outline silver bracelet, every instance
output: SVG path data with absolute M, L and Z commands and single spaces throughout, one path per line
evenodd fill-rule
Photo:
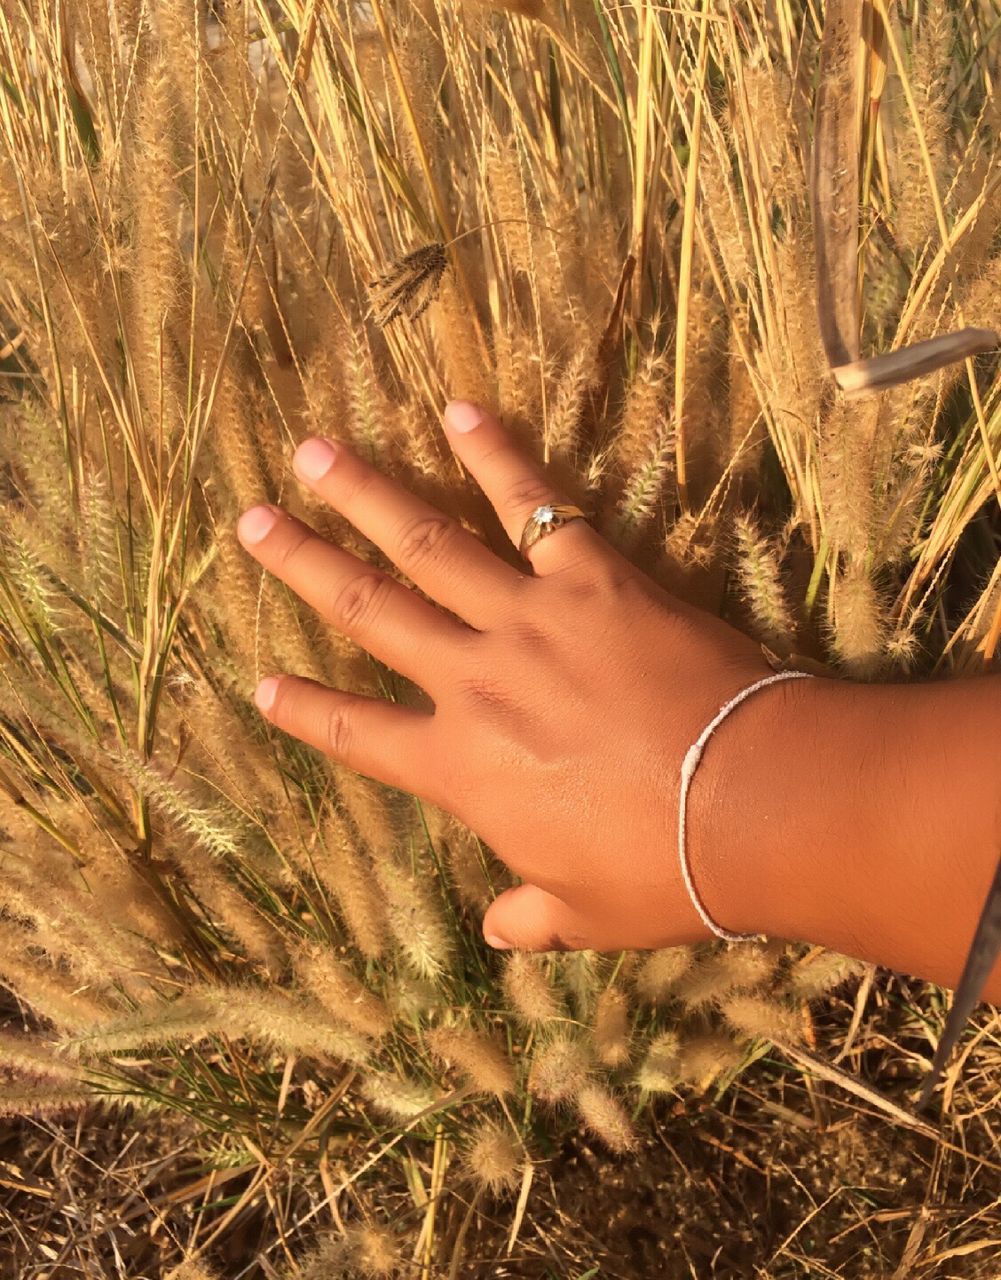
M 721 928 L 710 916 L 694 887 L 688 862 L 686 844 L 687 806 L 688 794 L 692 779 L 700 761 L 707 741 L 718 726 L 733 709 L 757 690 L 782 680 L 800 678 L 812 678 L 812 673 L 799 671 L 786 671 L 765 677 L 753 683 L 730 699 L 706 726 L 698 738 L 687 751 L 681 767 L 681 782 L 679 802 L 678 851 L 682 876 L 690 898 L 703 923 L 715 934 L 721 938 L 732 941 L 746 941 L 756 939 L 763 935 L 737 933 Z

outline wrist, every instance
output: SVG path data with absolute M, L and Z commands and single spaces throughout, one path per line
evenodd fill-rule
M 699 895 L 713 919 L 727 931 L 823 941 L 838 879 L 831 841 L 848 803 L 842 734 L 832 732 L 833 704 L 854 688 L 837 681 L 817 678 L 781 681 L 757 691 L 728 715 L 708 741 L 689 796 L 688 860 Z
M 956 985 L 1001 851 L 1001 758 L 993 748 L 1001 718 L 1001 681 L 990 677 L 906 685 L 864 685 L 824 678 L 783 682 L 757 692 L 728 718 L 707 746 L 694 853 L 693 871 L 708 909 L 725 929 L 812 942 L 949 986 Z M 1001 1000 L 1001 961 L 984 996 Z

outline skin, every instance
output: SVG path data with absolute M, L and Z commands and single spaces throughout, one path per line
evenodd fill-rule
M 771 671 L 756 643 L 721 620 L 672 597 L 623 557 L 584 520 L 574 520 L 528 549 L 524 572 L 501 560 L 459 524 L 389 479 L 340 442 L 312 439 L 301 444 L 292 463 L 297 477 L 376 545 L 432 602 L 323 538 L 277 507 L 255 507 L 241 517 L 237 534 L 246 550 L 344 634 L 427 692 L 434 707 L 428 711 L 332 689 L 293 675 L 268 676 L 254 696 L 267 720 L 359 772 L 433 802 L 473 829 L 524 883 L 498 896 L 486 913 L 482 928 L 489 944 L 530 950 L 658 948 L 711 938 L 689 900 L 677 862 L 677 821 L 680 765 L 689 746 L 727 699 Z M 866 686 L 822 678 L 782 681 L 757 692 L 727 717 L 705 749 L 689 795 L 687 848 L 694 882 L 713 919 L 728 930 L 807 940 L 948 985 L 956 985 L 1001 848 L 1001 754 L 993 748 L 1001 715 L 1001 677 L 930 684 Z M 567 499 L 488 412 L 458 400 L 445 409 L 446 434 L 454 451 L 490 500 L 515 547 L 534 508 Z M 1001 963 L 984 995 L 1001 1000 Z

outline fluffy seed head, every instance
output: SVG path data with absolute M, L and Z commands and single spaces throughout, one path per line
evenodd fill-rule
M 52 1082 L 30 1086 L 21 1084 L 9 1085 L 0 1085 L 0 1117 L 39 1115 L 50 1115 L 68 1111 L 76 1111 L 93 1102 L 96 1095 L 83 1085 Z
M 361 1085 L 361 1093 L 376 1109 L 398 1120 L 409 1120 L 434 1104 L 438 1097 L 431 1087 L 422 1083 L 384 1074 L 371 1074 L 365 1078 Z
M 777 999 L 754 995 L 732 995 L 719 1002 L 721 1010 L 731 1025 L 749 1036 L 780 1041 L 797 1041 L 803 1038 L 804 1030 L 800 1010 Z
M 217 1272 L 200 1260 L 192 1258 L 186 1260 L 166 1274 L 165 1280 L 217 1280 Z
M 624 991 L 616 987 L 608 987 L 598 999 L 592 1031 L 592 1037 L 597 1057 L 604 1065 L 612 1067 L 620 1066 L 629 1059 L 630 1051 L 629 1011 L 627 997 Z
M 377 889 L 369 862 L 357 847 L 357 843 L 343 815 L 332 805 L 326 812 L 311 860 L 311 865 L 321 883 L 333 893 L 352 938 L 366 958 L 373 959 L 382 954 L 386 945 L 386 929 L 385 910 Z
M 41 1041 L 31 1037 L 0 1032 L 0 1068 L 10 1068 L 28 1075 L 62 1081 L 79 1083 L 80 1072 L 72 1064 L 57 1056 Z
M 676 1031 L 670 1030 L 662 1033 L 652 1039 L 635 1077 L 636 1083 L 640 1088 L 649 1092 L 671 1091 L 679 1083 L 678 1062 L 680 1046 L 680 1038 Z
M 392 1024 L 392 1016 L 382 1001 L 356 978 L 349 968 L 328 950 L 318 946 L 302 948 L 296 958 L 296 972 L 310 993 L 339 1021 L 366 1035 L 379 1039 L 388 1033 Z
M 380 1280 L 397 1274 L 400 1266 L 400 1257 L 394 1235 L 388 1228 L 377 1224 L 354 1223 L 348 1226 L 343 1237 L 329 1237 L 323 1240 L 305 1257 L 296 1273 L 298 1280 L 332 1280 L 335 1276 L 344 1280 Z
M 636 1134 L 628 1114 L 621 1102 L 605 1088 L 595 1083 L 588 1083 L 581 1088 L 576 1099 L 578 1111 L 587 1129 L 616 1153 L 624 1153 L 636 1148 Z
M 442 1005 L 443 999 L 438 989 L 430 982 L 405 971 L 396 974 L 392 987 L 387 993 L 387 1001 L 395 1021 L 408 1022 L 422 1019 Z
M 871 679 L 878 675 L 883 663 L 883 654 L 887 625 L 884 608 L 872 576 L 862 566 L 852 564 L 836 580 L 833 595 L 835 623 L 834 647 L 844 666 L 858 679 Z
M 561 952 L 552 957 L 552 963 L 561 983 L 567 990 L 578 1018 L 583 1022 L 592 1018 L 597 998 L 604 984 L 601 962 L 598 953 L 589 949 Z
M 675 984 L 690 971 L 694 963 L 695 954 L 692 947 L 680 946 L 655 951 L 643 963 L 635 978 L 636 989 L 643 999 L 656 1004 L 673 997 Z
M 761 532 L 753 518 L 746 514 L 738 514 L 734 519 L 734 531 L 737 548 L 737 575 L 743 593 L 762 639 L 770 643 L 791 641 L 795 627 L 786 599 L 777 549 Z
M 548 976 L 548 965 L 544 958 L 533 953 L 523 952 L 512 952 L 506 959 L 502 983 L 504 994 L 516 1017 L 530 1026 L 547 1023 L 565 1016 L 566 1011 Z
M 731 943 L 718 954 L 717 960 L 721 986 L 733 990 L 756 987 L 768 981 L 775 973 L 778 957 L 776 946 L 752 942 Z
M 345 1238 L 347 1259 L 360 1277 L 371 1278 L 392 1276 L 399 1265 L 399 1256 L 394 1235 L 386 1226 L 357 1224 L 348 1228 Z
M 458 1067 L 478 1090 L 503 1097 L 514 1090 L 514 1074 L 512 1065 L 494 1039 L 479 1031 L 470 1028 L 444 1027 L 429 1031 L 426 1038 L 433 1052 L 444 1061 Z
M 414 875 L 391 858 L 375 862 L 375 871 L 386 902 L 388 921 L 401 953 L 416 975 L 428 980 L 435 980 L 450 969 L 453 949 L 452 938 L 444 918 L 440 899 L 425 880 Z
M 674 993 L 689 1009 L 697 1009 L 707 1005 L 715 998 L 732 987 L 732 983 L 727 971 L 726 957 L 724 952 L 716 951 L 702 956 L 699 960 L 676 984 Z
M 679 1047 L 676 1063 L 678 1078 L 701 1089 L 706 1088 L 719 1073 L 737 1065 L 743 1056 L 745 1050 L 731 1035 L 723 1031 L 713 1029 L 689 1034 L 684 1037 Z
M 557 1103 L 577 1094 L 587 1081 L 589 1070 L 589 1055 L 583 1042 L 570 1033 L 560 1032 L 539 1046 L 533 1058 L 529 1076 L 529 1090 L 545 1102 Z
M 818 955 L 798 961 L 791 967 L 787 980 L 788 989 L 800 998 L 813 999 L 822 996 L 848 980 L 860 976 L 865 972 L 866 964 L 859 960 L 831 951 L 823 951 Z
M 509 1189 L 518 1183 L 520 1171 L 519 1150 L 510 1132 L 493 1121 L 486 1121 L 470 1133 L 463 1157 L 463 1162 L 473 1180 L 491 1192 L 495 1193 Z

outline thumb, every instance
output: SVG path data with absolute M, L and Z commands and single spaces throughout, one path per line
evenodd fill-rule
M 483 933 L 487 943 L 498 949 L 516 949 L 530 951 L 578 950 L 593 948 L 594 925 L 590 919 L 555 896 L 531 884 L 525 884 L 505 891 L 494 900 L 484 916 Z

